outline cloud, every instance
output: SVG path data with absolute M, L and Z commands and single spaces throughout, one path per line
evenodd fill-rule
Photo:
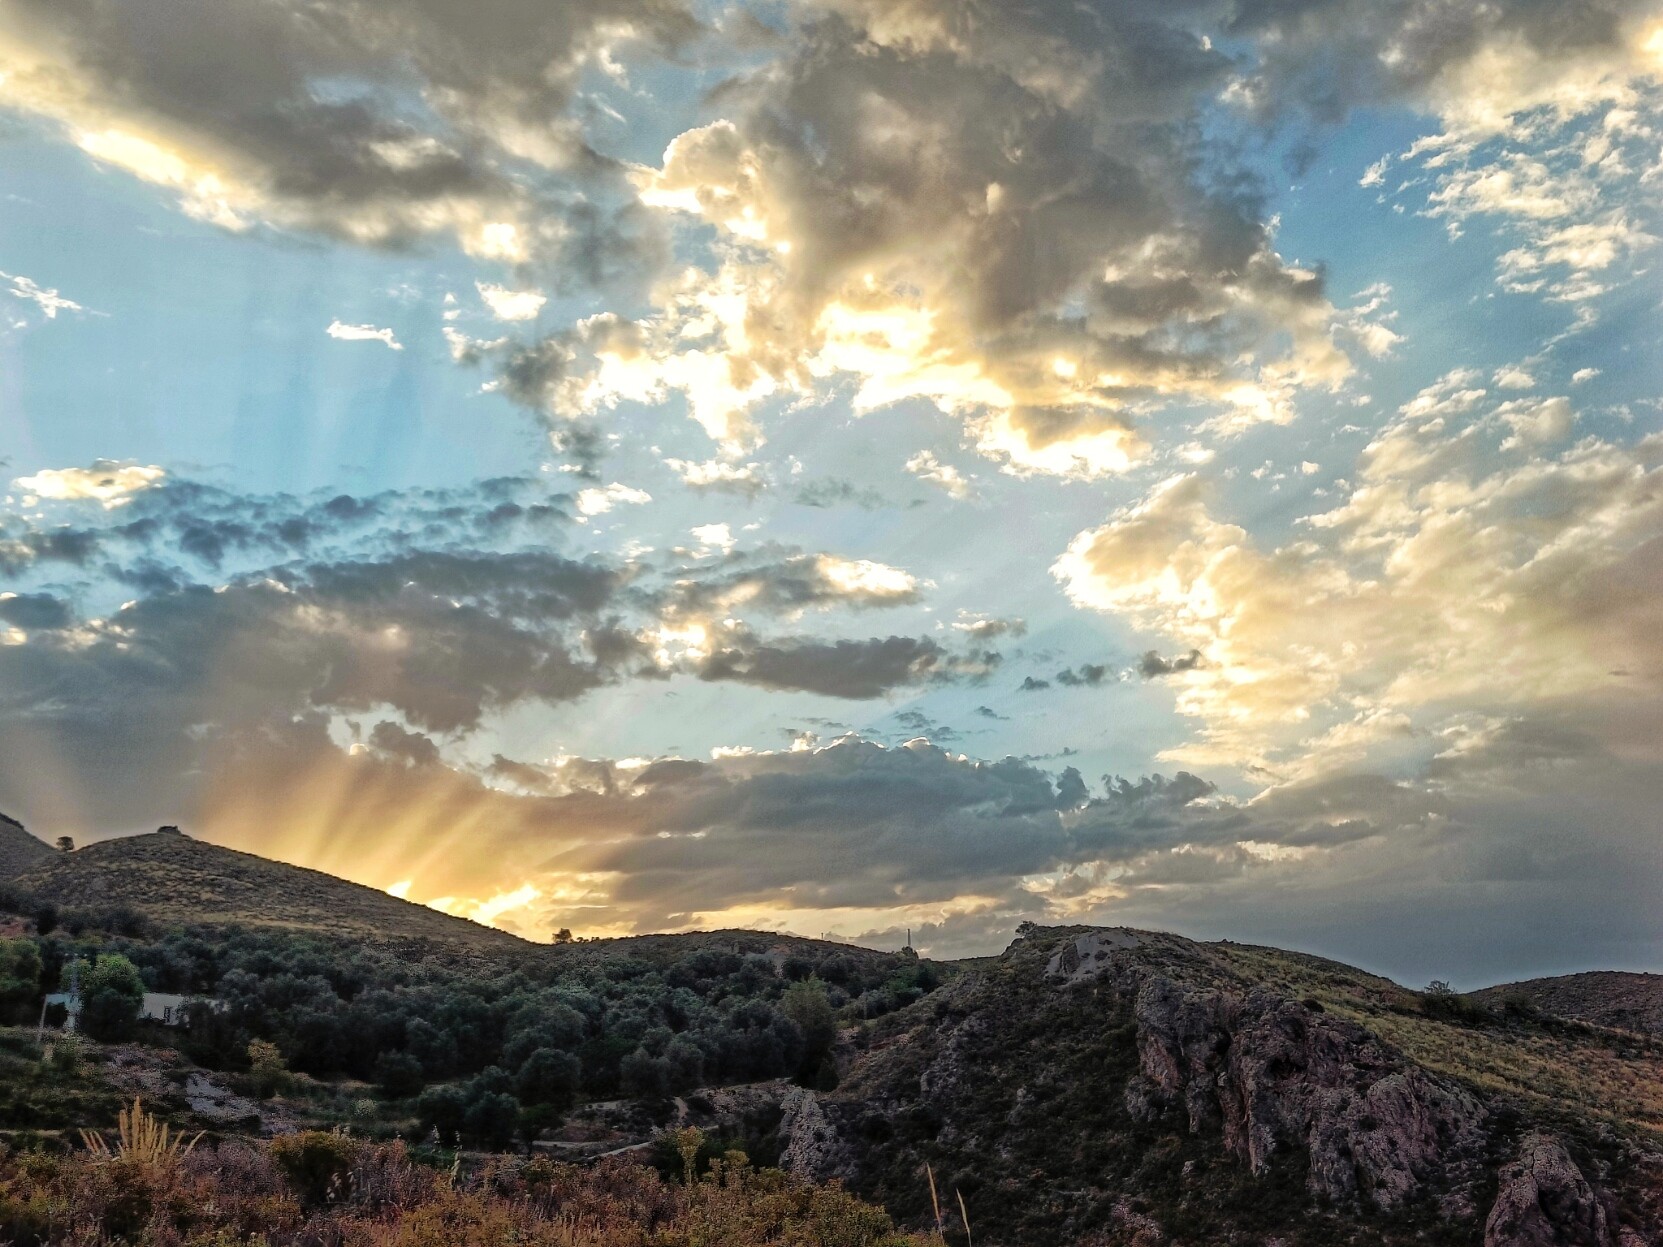
M 850 505 L 865 510 L 877 510 L 889 504 L 884 496 L 876 490 L 843 478 L 823 478 L 801 484 L 792 495 L 792 501 L 799 505 L 822 509 L 842 505 Z
M 664 461 L 666 465 L 678 474 L 684 484 L 697 491 L 735 494 L 742 497 L 754 498 L 769 486 L 767 473 L 761 464 L 754 462 L 738 463 L 715 459 L 700 462 L 671 458 Z
M 1194 670 L 1204 665 L 1205 660 L 1199 650 L 1193 648 L 1189 653 L 1165 659 L 1157 651 L 1151 650 L 1146 652 L 1139 661 L 1137 670 L 1146 679 L 1152 679 Z
M 1022 637 L 1027 631 L 1026 621 L 1017 617 L 992 617 L 960 611 L 958 619 L 950 626 L 955 630 L 980 640 L 987 640 L 1002 636 Z
M 377 341 L 395 351 L 403 351 L 403 345 L 397 340 L 393 330 L 389 328 L 379 328 L 368 325 L 353 325 L 344 323 L 337 319 L 331 322 L 326 331 L 331 338 L 346 341 Z
M 930 450 L 923 450 L 906 461 L 905 468 L 920 479 L 935 485 L 951 497 L 961 500 L 970 497 L 973 491 L 971 481 L 965 477 L 953 466 L 941 462 Z
M 1624 443 L 1590 436 L 1571 443 L 1574 412 L 1563 397 L 1494 402 L 1469 374 L 1456 371 L 1411 399 L 1363 452 L 1339 505 L 1304 517 L 1294 540 L 1265 549 L 1239 526 L 1216 516 L 1207 484 L 1197 475 L 1174 477 L 1100 527 L 1081 534 L 1053 570 L 1077 604 L 1111 612 L 1202 656 L 1178 676 L 1177 709 L 1198 722 L 1198 736 L 1171 756 L 1258 768 L 1266 775 L 1302 773 L 1398 747 L 1406 728 L 1428 741 L 1462 714 L 1515 714 L 1553 698 L 1656 687 L 1663 674 L 1645 637 L 1663 622 L 1663 600 L 1656 591 L 1663 445 L 1655 435 Z
M 620 504 L 642 505 L 651 501 L 651 495 L 643 490 L 614 482 L 607 486 L 586 488 L 577 494 L 577 508 L 583 516 L 590 517 L 608 513 Z
M 500 320 L 514 322 L 534 320 L 547 302 L 547 297 L 536 290 L 513 290 L 497 284 L 476 282 L 476 289 L 494 317 Z
M 87 468 L 45 469 L 31 475 L 17 478 L 13 483 L 16 488 L 42 499 L 57 501 L 96 500 L 108 509 L 124 506 L 139 492 L 156 487 L 168 475 L 161 467 L 99 459 Z
M 606 173 L 570 107 L 583 74 L 628 47 L 669 54 L 697 34 L 697 21 L 673 0 L 620 0 L 552 5 L 512 0 L 463 16 L 441 4 L 367 3 L 300 12 L 251 0 L 188 0 L 172 6 L 115 13 L 89 0 L 52 5 L 25 0 L 12 8 L 0 33 L 0 103 L 44 120 L 93 158 L 168 190 L 195 217 L 234 231 L 264 223 L 376 246 L 404 246 L 437 234 L 453 236 L 471 255 L 518 262 L 563 260 L 570 272 L 596 274 L 620 251 L 636 252 L 627 215 L 572 189 L 571 178 Z
M 962 418 L 976 447 L 1014 472 L 1094 475 L 1121 470 L 1145 451 L 1137 417 L 1167 405 L 1203 402 L 1227 411 L 1226 427 L 1288 418 L 1294 392 L 1340 384 L 1352 367 L 1333 337 L 1338 317 L 1317 275 L 1277 255 L 1255 192 L 1237 168 L 1216 179 L 1201 171 L 1215 153 L 1198 148 L 1196 120 L 1231 78 L 1231 61 L 1182 21 L 1105 5 L 1044 4 L 964 12 L 938 0 L 906 6 L 834 0 L 802 7 L 783 55 L 729 83 L 719 98 L 723 119 L 676 137 L 658 168 L 637 175 L 640 199 L 698 238 L 715 237 L 705 262 L 660 283 L 654 311 L 636 320 L 630 352 L 587 364 L 582 389 L 595 407 L 626 397 L 682 391 L 711 438 L 736 448 L 763 437 L 757 413 L 770 400 L 845 381 L 862 412 L 912 397 Z M 918 459 L 914 469 L 957 492 L 961 478 Z
M 60 294 L 59 290 L 43 287 L 30 278 L 0 271 L 0 289 L 4 289 L 15 298 L 32 305 L 48 319 L 55 319 L 60 312 L 83 312 L 87 310 L 80 304 Z
M 533 481 L 488 481 L 461 491 L 412 491 L 305 499 L 238 495 L 170 477 L 136 494 L 97 528 L 59 532 L 6 516 L 0 551 L 17 584 L 0 601 L 0 789 L 24 805 L 92 826 L 118 827 L 200 789 L 213 749 L 236 750 L 248 766 L 268 741 L 313 719 L 337 733 L 361 729 L 364 747 L 411 761 L 431 752 L 381 722 L 438 743 L 487 731 L 515 707 L 573 703 L 608 685 L 679 678 L 854 699 L 983 679 L 999 662 L 995 652 L 890 633 L 849 636 L 856 612 L 918 604 L 925 587 L 907 572 L 874 561 L 778 548 L 728 552 L 713 560 L 647 562 L 568 557 L 557 549 L 578 508 Z M 101 578 L 71 594 L 28 585 L 47 558 L 83 562 L 97 556 Z
M 1057 683 L 1067 687 L 1097 687 L 1105 683 L 1113 683 L 1116 679 L 1114 672 L 1105 664 L 1093 664 L 1085 663 L 1079 665 L 1078 669 L 1069 668 L 1059 672 L 1054 677 Z

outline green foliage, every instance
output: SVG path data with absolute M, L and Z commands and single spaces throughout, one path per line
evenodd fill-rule
M 276 1138 L 270 1144 L 271 1157 L 306 1206 L 314 1207 L 338 1200 L 346 1194 L 347 1179 L 357 1158 L 359 1147 L 350 1137 L 338 1133 L 319 1131 L 305 1131 Z
M 574 1101 L 580 1084 L 581 1069 L 578 1058 L 569 1052 L 543 1048 L 532 1053 L 521 1066 L 516 1077 L 515 1092 L 522 1104 L 551 1107 L 558 1110 L 569 1108 Z
M 0 939 L 0 1005 L 23 1005 L 38 999 L 41 981 L 42 962 L 36 942 L 30 938 L 18 938 Z
M 459 1140 L 468 1106 L 466 1098 L 460 1089 L 453 1086 L 432 1086 L 423 1091 L 418 1098 L 417 1107 L 418 1119 L 424 1131 L 436 1132 L 441 1144 L 453 1144 Z
M 247 1052 L 250 1068 L 250 1079 L 256 1095 L 263 1099 L 276 1094 L 287 1087 L 289 1080 L 289 1072 L 281 1052 L 276 1045 L 264 1040 L 255 1039 L 249 1043 Z
M 80 976 L 82 1003 L 79 1024 L 91 1037 L 105 1042 L 125 1039 L 131 1035 L 138 1018 L 144 993 L 144 984 L 137 968 L 127 957 L 117 953 L 107 953 L 99 956 L 90 968 Z
M 837 1037 L 837 1021 L 824 984 L 816 978 L 795 983 L 785 992 L 781 1004 L 782 1011 L 796 1025 L 802 1036 L 803 1045 L 797 1073 L 798 1080 L 806 1085 L 814 1085 L 824 1079 L 822 1071 Z
M 1428 1017 L 1462 1026 L 1482 1026 L 1494 1021 L 1493 1015 L 1479 1002 L 1468 996 L 1454 992 L 1446 982 L 1432 981 L 1421 997 L 1422 1009 Z
M 403 1099 L 418 1093 L 424 1085 L 423 1069 L 419 1060 L 407 1052 L 391 1051 L 383 1054 L 376 1064 L 375 1079 L 383 1095 L 390 1099 Z
M 519 1102 L 507 1092 L 491 1091 L 482 1095 L 467 1109 L 463 1122 L 464 1133 L 480 1145 L 495 1150 L 506 1148 L 513 1140 L 519 1124 Z

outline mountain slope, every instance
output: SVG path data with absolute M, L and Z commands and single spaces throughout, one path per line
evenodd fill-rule
M 836 1092 L 788 1094 L 781 1131 L 787 1163 L 812 1177 L 837 1177 L 915 1223 L 930 1220 L 927 1164 L 952 1208 L 962 1192 L 978 1242 L 1145 1244 L 1483 1244 L 1487 1247 L 1634 1247 L 1663 1239 L 1663 1046 L 1614 1043 L 1601 1034 L 1558 1035 L 1529 1021 L 1483 1016 L 1462 1024 L 1429 1016 L 1420 997 L 1394 984 L 1315 957 L 1130 930 L 1029 929 L 994 966 L 967 973 L 908 1011 L 878 1023 L 847 1061 Z
M 11 879 L 55 856 L 57 851 L 27 831 L 20 822 L 0 812 L 0 879 Z
M 1663 1037 L 1663 975 L 1609 971 L 1597 971 L 1524 981 L 1488 988 L 1472 995 L 1492 1007 L 1503 1007 L 1516 1002 L 1525 1002 L 1546 1014 L 1585 1022 L 1595 1025 Z
M 330 875 L 217 846 L 168 829 L 150 834 L 102 841 L 63 855 L 48 850 L 48 859 L 19 874 L 15 883 L 40 897 L 65 906 L 127 905 L 158 921 L 215 925 L 271 926 L 366 939 L 381 943 L 409 940 L 429 941 L 481 951 L 526 949 L 533 946 L 513 935 L 445 914 Z

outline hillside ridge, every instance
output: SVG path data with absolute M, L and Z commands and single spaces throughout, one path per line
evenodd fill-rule
M 1495 1008 L 1523 1002 L 1544 1013 L 1607 1028 L 1663 1037 L 1663 974 L 1620 971 L 1597 970 L 1539 978 L 1498 985 L 1472 993 L 1473 998 Z
M 0 880 L 13 878 L 55 856 L 57 852 L 53 847 L 28 831 L 20 821 L 0 811 Z
M 19 873 L 13 882 L 37 896 L 63 906 L 126 905 L 160 922 L 286 928 L 381 941 L 415 938 L 502 952 L 533 947 L 528 940 L 322 872 L 199 840 L 170 827 L 156 832 L 99 841 L 65 854 L 48 850 L 48 858 Z

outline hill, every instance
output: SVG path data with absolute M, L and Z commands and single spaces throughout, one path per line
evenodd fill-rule
M 20 822 L 0 812 L 0 879 L 11 879 L 57 855 L 56 850 L 27 831 Z
M 172 828 L 154 833 L 103 841 L 63 854 L 47 849 L 46 857 L 16 877 L 15 883 L 35 896 L 65 907 L 128 906 L 159 922 L 280 928 L 353 938 L 379 944 L 422 941 L 480 951 L 524 950 L 535 947 L 518 937 L 319 872 L 196 840 Z
M 1524 1002 L 1544 1013 L 1600 1026 L 1663 1037 L 1663 975 L 1609 971 L 1598 971 L 1530 980 L 1488 988 L 1472 995 L 1494 1008 Z
M 788 1093 L 780 1132 L 787 1164 L 812 1178 L 838 1178 L 914 1225 L 931 1219 L 928 1187 L 918 1179 L 927 1163 L 951 1208 L 962 1192 L 979 1242 L 1146 1244 L 1482 1244 L 1486 1247 L 1635 1247 L 1663 1240 L 1663 1046 L 1484 1010 L 1475 1003 L 1423 997 L 1385 980 L 1311 956 L 1136 930 L 1028 929 L 995 965 L 962 975 L 909 1009 L 878 1022 L 846 1059 L 836 1091 Z

